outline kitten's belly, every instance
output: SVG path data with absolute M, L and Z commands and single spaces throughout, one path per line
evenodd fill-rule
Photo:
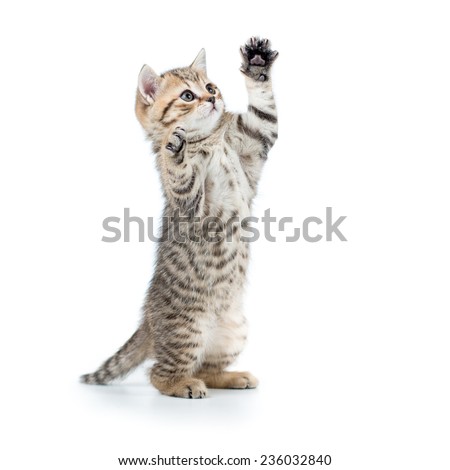
M 204 352 L 205 360 L 209 362 L 219 361 L 223 368 L 231 364 L 243 349 L 247 338 L 247 323 L 243 314 L 241 302 L 248 262 L 249 248 L 248 243 L 242 240 L 241 236 L 246 235 L 241 226 L 243 220 L 250 215 L 251 192 L 246 179 L 242 172 L 238 156 L 230 151 L 226 153 L 220 150 L 213 156 L 208 172 L 209 190 L 207 197 L 210 216 L 219 216 L 228 227 L 225 231 L 227 238 L 220 244 L 221 256 L 215 258 L 214 253 L 220 251 L 212 244 L 208 244 L 208 250 L 212 259 L 218 261 L 211 264 L 206 275 L 210 283 L 211 289 L 211 295 L 208 310 L 214 315 L 208 331 Z
M 205 346 L 203 355 L 205 359 L 209 361 L 214 360 L 221 360 L 223 368 L 231 364 L 244 348 L 246 342 L 248 329 L 246 320 L 240 308 L 237 309 L 232 309 L 227 312 L 223 312 L 222 316 L 218 318 L 213 327 L 209 329 L 206 338 Z
M 220 362 L 222 369 L 230 365 L 243 349 L 246 341 L 247 331 L 247 324 L 242 311 L 242 298 L 248 255 L 243 243 L 237 242 L 228 244 L 226 253 L 221 257 L 215 257 L 211 252 L 198 262 L 203 265 L 204 281 L 208 287 L 208 294 L 204 299 L 204 313 L 197 316 L 198 326 L 203 333 L 204 343 L 202 354 L 204 360 L 215 363 Z

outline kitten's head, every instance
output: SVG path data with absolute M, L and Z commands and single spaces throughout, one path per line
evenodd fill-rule
M 169 127 L 180 125 L 194 134 L 201 135 L 208 135 L 216 126 L 225 109 L 221 93 L 215 84 L 208 79 L 206 73 L 206 56 L 203 48 L 190 66 L 171 70 L 161 75 L 156 74 L 149 66 L 144 65 L 139 75 L 136 105 L 136 114 L 139 121 L 148 134 L 152 137 L 164 132 Z

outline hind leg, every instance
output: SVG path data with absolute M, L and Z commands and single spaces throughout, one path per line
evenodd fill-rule
M 203 349 L 203 330 L 201 322 L 195 321 L 183 313 L 179 313 L 165 319 L 171 322 L 155 335 L 158 340 L 155 345 L 155 354 L 156 362 L 150 371 L 150 381 L 162 394 L 184 398 L 204 398 L 207 393 L 206 384 L 200 379 L 193 376 L 198 368 Z
M 162 394 L 182 398 L 204 398 L 207 394 L 207 389 L 205 383 L 201 379 L 193 377 L 184 369 L 170 367 L 167 363 L 157 363 L 152 368 L 150 372 L 150 378 L 151 382 Z

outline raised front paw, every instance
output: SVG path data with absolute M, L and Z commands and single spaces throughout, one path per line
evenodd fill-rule
M 183 148 L 184 148 L 186 140 L 186 131 L 181 127 L 176 127 L 169 137 L 168 141 L 165 147 L 169 152 L 171 154 L 174 156 L 180 153 Z
M 241 47 L 241 53 L 243 60 L 241 71 L 246 75 L 258 81 L 267 81 L 271 67 L 278 55 L 278 52 L 271 49 L 271 45 L 269 40 L 255 37 L 251 37 L 244 46 Z

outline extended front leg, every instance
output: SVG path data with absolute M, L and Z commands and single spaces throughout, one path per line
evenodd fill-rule
M 278 135 L 278 120 L 275 102 L 272 90 L 271 73 L 271 69 L 274 62 L 278 56 L 278 52 L 271 49 L 269 40 L 265 39 L 251 38 L 245 45 L 241 47 L 241 53 L 243 61 L 241 68 L 242 73 L 245 75 L 249 101 L 248 108 L 248 112 L 238 116 L 237 124 L 246 135 L 250 138 L 258 137 L 261 142 L 265 156 L 274 143 Z
M 272 50 L 268 39 L 251 38 L 241 49 L 242 61 L 241 71 L 245 76 L 249 103 L 247 112 L 236 116 L 236 131 L 240 137 L 239 141 L 241 159 L 251 186 L 256 185 L 263 163 L 267 158 L 268 152 L 274 144 L 278 136 L 278 120 L 276 106 L 272 90 L 271 71 L 274 62 L 278 56 L 278 52 Z
M 204 193 L 203 189 L 204 181 L 204 167 L 195 155 L 190 154 L 186 136 L 186 130 L 179 126 L 169 133 L 169 134 L 161 149 L 162 163 L 162 170 L 163 184 L 169 201 L 175 209 L 179 209 L 181 213 L 190 213 L 198 216 L 202 208 Z

